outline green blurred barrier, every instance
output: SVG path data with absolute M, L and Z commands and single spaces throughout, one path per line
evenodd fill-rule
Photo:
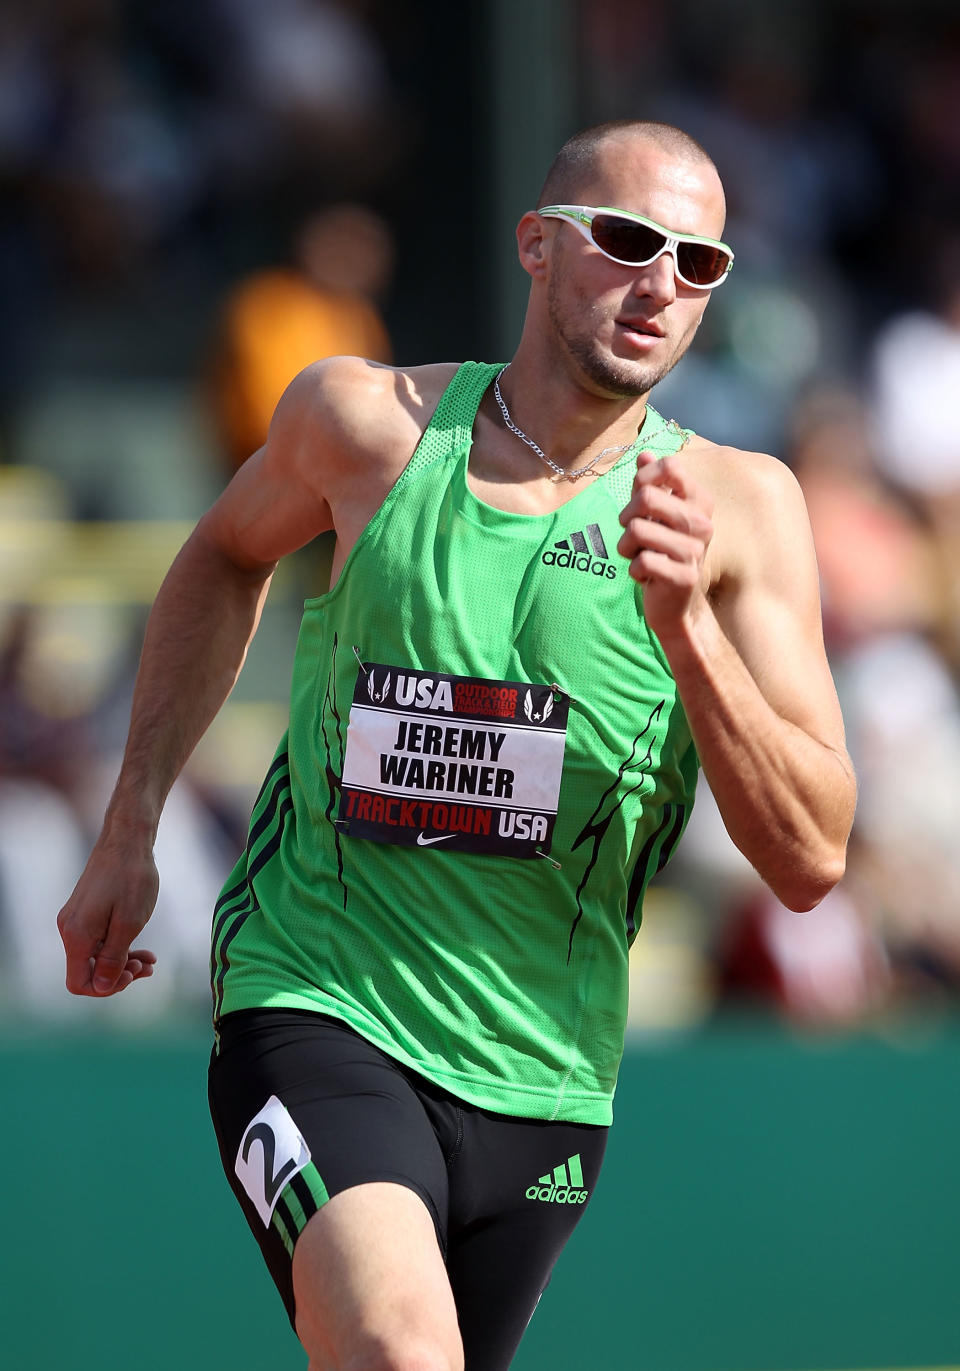
M 515 1371 L 838 1371 L 848 1368 L 929 1368 L 960 1364 L 960 1172 L 960 1096 L 956 1088 L 960 1024 L 945 1021 L 912 1036 L 796 1039 L 765 1024 L 721 1024 L 689 1037 L 631 1045 L 622 1069 L 616 1123 L 601 1184 L 543 1300 L 515 1364 Z M 220 1170 L 205 1105 L 206 1038 L 198 1032 L 180 1037 L 17 1036 L 8 1030 L 0 1054 L 5 1123 L 0 1154 L 5 1179 L 2 1284 L 5 1365 L 36 1371 L 287 1371 L 305 1361 Z

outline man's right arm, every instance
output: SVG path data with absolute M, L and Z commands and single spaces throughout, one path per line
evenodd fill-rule
M 134 693 L 129 734 L 119 778 L 90 860 L 58 920 L 67 956 L 67 989 L 79 995 L 110 995 L 152 971 L 154 955 L 130 947 L 152 913 L 159 885 L 152 850 L 163 804 L 174 780 L 233 687 L 254 633 L 277 560 L 334 525 L 325 487 L 343 481 L 341 467 L 354 456 L 341 429 L 351 418 L 340 393 L 363 376 L 353 362 L 308 370 L 294 381 L 279 405 L 266 446 L 248 460 L 194 530 L 168 572 L 150 615 Z
M 189 538 L 165 578 L 149 619 L 133 701 L 129 733 L 120 774 L 99 835 L 83 874 L 58 919 L 67 957 L 67 988 L 75 994 L 111 994 L 152 968 L 152 954 L 128 956 L 129 947 L 152 913 L 159 886 L 152 852 L 163 804 L 173 783 L 202 734 L 232 689 L 257 623 L 272 569 L 249 570 L 236 567 L 200 525 Z

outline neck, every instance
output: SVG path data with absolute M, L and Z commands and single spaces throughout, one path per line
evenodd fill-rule
M 579 467 L 606 448 L 613 449 L 598 462 L 597 473 L 613 464 L 635 440 L 645 420 L 647 396 L 619 397 L 600 394 L 578 380 L 525 364 L 519 352 L 500 377 L 499 390 L 513 423 L 554 462 L 565 470 Z M 505 423 L 494 398 L 491 394 L 487 400 L 491 415 L 499 425 Z

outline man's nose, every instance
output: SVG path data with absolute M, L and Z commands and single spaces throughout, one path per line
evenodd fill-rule
M 672 253 L 665 251 L 652 262 L 643 267 L 637 269 L 634 290 L 639 297 L 649 297 L 661 306 L 668 305 L 676 299 L 675 259 Z

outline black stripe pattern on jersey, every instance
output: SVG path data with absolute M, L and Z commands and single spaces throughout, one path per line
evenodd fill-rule
M 293 811 L 288 754 L 285 750 L 276 758 L 269 771 L 254 808 L 246 849 L 243 874 L 240 880 L 222 895 L 215 908 L 212 938 L 211 962 L 214 1020 L 219 1018 L 222 1008 L 224 983 L 229 964 L 228 952 L 230 945 L 246 921 L 259 907 L 253 883 L 257 875 L 280 848 L 287 816 Z
M 683 828 L 686 811 L 685 806 L 669 804 L 664 807 L 663 818 L 658 826 L 648 838 L 635 864 L 628 889 L 626 912 L 626 930 L 628 942 L 632 944 L 638 929 L 637 917 L 643 893 L 650 878 L 665 867 L 673 853 Z
M 615 778 L 600 797 L 594 811 L 573 843 L 571 850 L 576 850 L 583 842 L 592 841 L 593 848 L 576 892 L 577 913 L 572 922 L 569 934 L 567 964 L 571 961 L 575 934 L 583 914 L 582 895 L 587 882 L 597 862 L 601 844 L 613 818 L 629 795 L 633 794 L 643 786 L 652 765 L 652 749 L 655 736 L 654 723 L 658 721 L 665 705 L 665 700 L 661 700 L 651 711 L 644 727 L 634 739 L 630 754 L 621 763 Z M 615 794 L 630 766 L 635 765 L 640 773 L 636 783 L 624 791 L 605 813 L 604 806 L 609 797 Z M 639 745 L 645 738 L 647 742 L 646 753 L 639 762 L 635 760 Z
M 343 908 L 347 909 L 348 892 L 344 876 L 343 856 L 340 832 L 333 817 L 340 805 L 344 751 L 341 716 L 337 705 L 336 688 L 336 663 L 338 644 L 338 635 L 334 633 L 332 660 L 321 712 L 320 724 L 324 745 L 324 769 L 328 794 L 325 816 L 332 826 L 336 854 L 338 882 L 342 890 Z M 328 718 L 333 720 L 337 745 L 336 755 L 339 759 L 340 773 L 335 770 L 331 760 L 334 754 L 330 744 L 331 740 L 328 736 Z

